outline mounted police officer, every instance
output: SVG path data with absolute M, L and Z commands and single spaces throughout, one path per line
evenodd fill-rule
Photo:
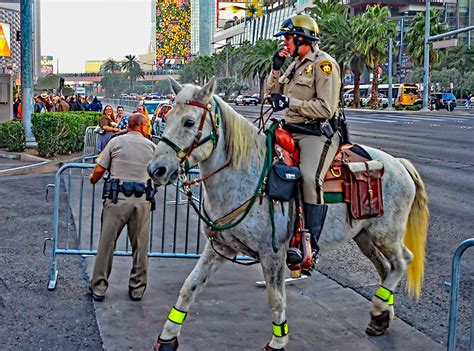
M 104 184 L 101 234 L 91 282 L 90 290 L 95 301 L 102 301 L 105 296 L 112 267 L 113 255 L 115 248 L 116 242 L 125 225 L 127 226 L 133 253 L 133 264 L 129 280 L 129 295 L 132 300 L 137 301 L 141 300 L 147 285 L 148 249 L 150 218 L 155 191 L 147 172 L 147 165 L 152 159 L 155 148 L 155 144 L 148 139 L 148 121 L 146 117 L 138 112 L 128 118 L 128 133 L 112 139 L 103 150 L 90 177 L 91 184 L 98 182 L 105 172 L 109 171 L 110 177 Z
M 285 128 L 292 133 L 300 148 L 300 166 L 303 178 L 304 210 L 306 225 L 312 236 L 313 250 L 320 251 L 317 244 L 327 211 L 327 205 L 324 205 L 324 200 L 322 187 L 324 178 L 336 153 L 340 140 L 339 134 L 335 130 L 341 84 L 340 69 L 335 60 L 328 54 L 320 50 L 317 44 L 319 40 L 319 28 L 315 20 L 307 15 L 295 15 L 284 21 L 275 37 L 284 36 L 284 48 L 274 54 L 272 71 L 268 83 L 268 88 L 271 95 L 271 101 L 274 111 L 285 110 Z M 285 72 L 280 72 L 285 60 L 289 56 L 293 57 L 293 61 Z M 299 253 L 289 249 L 288 256 L 289 263 Z

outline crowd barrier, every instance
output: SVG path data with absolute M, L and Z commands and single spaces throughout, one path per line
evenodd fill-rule
M 48 290 L 55 290 L 58 276 L 58 255 L 80 255 L 85 256 L 96 255 L 100 232 L 102 181 L 96 185 L 90 184 L 88 178 L 95 164 L 85 163 L 72 163 L 63 165 L 56 173 L 54 184 L 48 184 L 47 189 L 54 188 L 53 218 L 52 237 L 45 239 L 43 251 L 46 252 L 47 243 L 51 241 L 51 261 Z M 206 238 L 201 236 L 201 229 L 202 223 L 191 207 L 178 184 L 159 187 L 156 197 L 156 209 L 152 214 L 150 226 L 149 257 L 186 258 L 199 258 L 205 243 Z M 132 252 L 129 244 L 128 235 L 122 235 L 117 242 L 115 256 L 131 256 Z M 201 185 L 193 185 L 194 201 L 202 208 L 201 196 L 202 192 Z M 190 171 L 190 179 L 199 177 L 199 172 L 196 168 Z
M 471 238 L 462 242 L 455 251 L 452 262 L 452 274 L 450 288 L 450 307 L 449 318 L 448 341 L 448 351 L 456 351 L 457 338 L 456 331 L 457 327 L 459 290 L 460 281 L 461 261 L 462 256 L 468 248 L 474 246 L 474 238 Z M 471 296 L 472 301 L 471 316 L 469 350 L 474 350 L 474 300 Z

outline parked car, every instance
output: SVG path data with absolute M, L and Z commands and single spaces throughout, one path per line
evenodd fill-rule
M 166 116 L 173 108 L 172 104 L 167 103 L 163 103 L 165 104 L 162 104 L 156 108 L 153 118 L 152 123 L 152 131 L 154 135 L 161 136 L 164 130 L 166 123 Z
M 380 105 L 383 107 L 387 107 L 388 105 L 388 98 L 383 95 L 384 94 L 379 93 L 378 96 L 378 105 Z M 364 98 L 361 98 L 361 105 L 364 106 L 368 106 L 370 102 L 371 98 L 371 95 L 368 96 Z
M 143 103 L 147 110 L 150 117 L 154 115 L 155 111 L 160 105 L 165 104 L 170 104 L 170 101 L 168 100 L 144 100 Z
M 446 93 L 435 93 L 431 94 L 431 104 L 436 110 L 445 109 L 448 111 L 452 111 L 457 107 L 456 100 L 454 94 L 445 92 Z
M 235 100 L 235 104 L 238 105 L 258 105 L 259 101 L 259 100 L 252 96 L 248 95 L 239 95 Z

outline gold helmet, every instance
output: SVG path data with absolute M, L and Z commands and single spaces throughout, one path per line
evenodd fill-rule
M 287 34 L 296 35 L 300 35 L 307 39 L 311 41 L 319 41 L 319 27 L 317 23 L 311 16 L 307 15 L 294 15 L 283 22 L 278 32 L 274 34 L 274 37 L 278 37 Z

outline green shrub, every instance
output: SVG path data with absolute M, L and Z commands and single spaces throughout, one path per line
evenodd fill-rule
M 411 106 L 407 106 L 406 105 L 405 110 L 410 111 L 417 111 L 421 110 L 422 106 L 423 105 L 417 104 Z
M 8 149 L 8 151 L 15 152 L 19 152 L 23 151 L 26 147 L 26 139 L 23 124 L 21 121 L 9 121 L 4 123 L 0 124 L 0 147 L 4 147 Z
M 38 113 L 32 114 L 32 130 L 38 145 L 38 152 L 40 156 L 49 157 L 59 154 L 65 154 L 82 150 L 85 131 L 87 127 L 97 125 L 98 121 L 102 114 L 99 112 L 87 112 L 81 111 L 79 112 L 60 112 Z

